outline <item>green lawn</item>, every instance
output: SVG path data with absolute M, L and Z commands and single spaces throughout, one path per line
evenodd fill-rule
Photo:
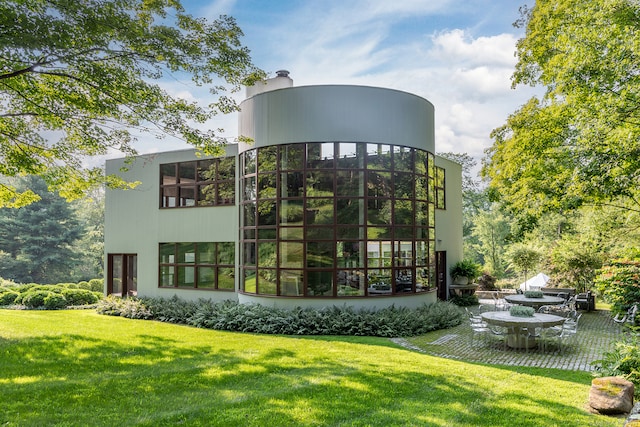
M 261 336 L 205 330 L 150 321 L 141 321 L 98 315 L 92 311 L 24 311 L 0 310 L 0 426 L 304 426 L 308 425 L 373 426 L 613 426 L 621 426 L 623 419 L 592 415 L 585 410 L 591 378 L 589 373 L 531 368 L 498 367 L 437 358 L 395 347 L 387 339 L 373 338 Z

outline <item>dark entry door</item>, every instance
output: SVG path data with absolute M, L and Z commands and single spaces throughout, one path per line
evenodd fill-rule
M 133 296 L 137 295 L 137 254 L 108 254 L 108 261 L 107 294 L 121 296 Z
M 446 251 L 435 251 L 436 269 L 436 279 L 437 293 L 438 299 L 443 300 L 447 300 L 446 268 Z

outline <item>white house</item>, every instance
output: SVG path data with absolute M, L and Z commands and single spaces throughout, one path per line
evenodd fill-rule
M 198 156 L 193 149 L 140 156 L 128 165 L 123 158 L 107 161 L 106 172 L 141 184 L 134 190 L 107 190 L 105 226 L 106 292 L 110 294 L 191 299 L 232 300 L 282 306 L 319 306 L 346 304 L 357 307 L 414 306 L 448 297 L 448 266 L 462 258 L 462 220 L 461 165 L 435 156 L 434 107 L 429 101 L 409 93 L 384 88 L 338 85 L 294 87 L 286 71 L 280 71 L 278 76 L 248 89 L 239 114 L 239 133 L 253 141 L 225 146 L 225 156 L 215 158 Z

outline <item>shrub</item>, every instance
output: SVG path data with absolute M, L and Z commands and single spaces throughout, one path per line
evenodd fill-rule
M 95 278 L 88 281 L 89 286 L 91 291 L 99 292 L 103 292 L 104 290 L 104 280 L 101 278 Z
M 50 292 L 43 300 L 43 304 L 44 308 L 51 310 L 58 309 L 64 309 L 67 305 L 67 300 L 62 294 Z
M 24 305 L 29 308 L 37 308 L 44 307 L 44 299 L 51 294 L 55 293 L 50 291 L 45 290 L 35 289 L 32 288 L 22 295 L 20 302 Z
M 451 303 L 461 307 L 465 307 L 472 306 L 480 304 L 478 298 L 475 294 L 466 294 L 464 295 L 458 295 L 452 296 L 449 300 Z
M 494 291 L 499 289 L 496 285 L 497 278 L 487 273 L 483 273 L 481 277 L 477 281 L 478 285 L 478 290 L 485 291 Z
M 254 304 L 241 304 L 229 301 L 214 303 L 208 300 L 200 300 L 196 302 L 183 301 L 177 297 L 162 299 L 115 298 L 110 296 L 99 301 L 97 311 L 102 314 L 116 315 L 132 318 L 146 318 L 212 329 L 270 334 L 299 335 L 360 335 L 390 337 L 420 335 L 432 330 L 447 328 L 460 324 L 464 318 L 461 310 L 452 304 L 443 302 L 425 305 L 417 309 L 391 307 L 379 310 L 332 306 L 320 309 L 306 308 L 285 309 Z
M 607 302 L 611 304 L 611 311 L 614 315 L 619 313 L 623 314 L 635 303 L 640 302 L 640 260 L 636 259 L 632 260 L 628 259 L 616 259 L 603 266 L 595 280 L 595 286 L 600 296 Z
M 87 281 L 79 281 L 77 285 L 79 289 L 91 290 L 91 287 Z
M 119 316 L 135 319 L 152 319 L 153 317 L 151 312 L 140 299 L 131 297 L 129 298 L 123 298 L 112 296 L 111 295 L 98 301 L 96 310 L 100 314 Z
M 97 303 L 100 298 L 97 297 L 94 292 L 89 291 L 91 290 L 69 288 L 62 290 L 62 294 L 66 300 L 68 305 L 73 306 L 86 305 L 93 304 Z
M 623 341 L 616 342 L 612 351 L 604 353 L 603 358 L 592 363 L 594 367 L 596 374 L 600 376 L 622 376 L 635 384 L 635 394 L 636 398 L 640 398 L 640 334 L 636 333 L 627 335 Z
M 471 283 L 481 274 L 481 266 L 473 261 L 467 259 L 465 260 L 459 261 L 454 264 L 450 267 L 450 275 L 454 281 L 458 278 L 467 277 Z
M 16 300 L 20 295 L 21 294 L 13 290 L 4 290 L 6 291 L 0 292 L 0 306 L 7 306 L 15 303 Z

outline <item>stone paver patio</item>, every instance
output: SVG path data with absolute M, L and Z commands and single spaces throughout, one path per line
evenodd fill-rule
M 393 339 L 394 342 L 410 349 L 439 357 L 491 364 L 551 368 L 570 370 L 590 371 L 594 370 L 592 362 L 602 358 L 604 353 L 612 350 L 612 344 L 621 339 L 622 327 L 611 320 L 609 311 L 584 312 L 579 322 L 577 335 L 575 340 L 561 352 L 556 349 L 549 349 L 545 352 L 539 349 L 524 350 L 510 349 L 505 350 L 500 346 L 493 343 L 477 339 L 473 340 L 471 329 L 468 320 L 460 325 L 446 330 L 436 331 L 420 337 Z

